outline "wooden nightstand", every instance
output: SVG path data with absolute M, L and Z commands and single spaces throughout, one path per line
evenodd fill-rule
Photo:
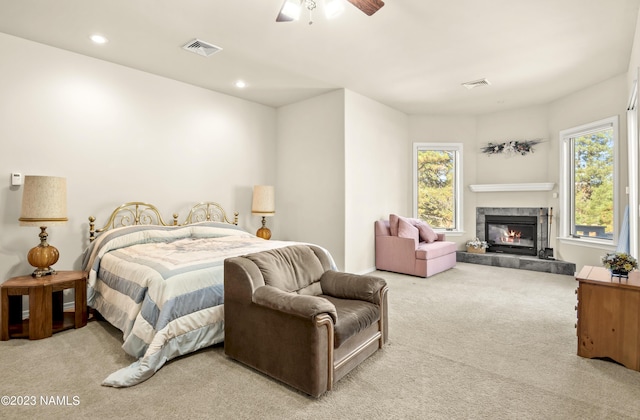
M 86 284 L 86 273 L 81 271 L 60 271 L 55 274 L 37 278 L 30 276 L 13 277 L 0 285 L 0 340 L 5 341 L 11 338 L 28 338 L 32 340 L 46 338 L 57 332 L 72 328 L 79 328 L 85 326 L 87 322 Z M 63 293 L 64 289 L 74 289 L 75 299 L 75 312 L 63 311 Z M 29 319 L 22 320 L 22 298 L 25 295 L 29 296 Z

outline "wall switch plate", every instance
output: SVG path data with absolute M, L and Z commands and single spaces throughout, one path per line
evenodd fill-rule
M 23 178 L 21 173 L 11 173 L 11 185 L 14 186 L 18 186 L 22 185 L 23 181 Z

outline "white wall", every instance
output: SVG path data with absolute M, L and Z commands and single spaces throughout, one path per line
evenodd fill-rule
M 311 242 L 325 247 L 331 252 L 339 269 L 351 272 L 366 272 L 375 269 L 373 221 L 392 213 L 410 210 L 410 150 L 406 149 L 407 129 L 407 115 L 348 90 L 339 90 L 278 109 L 277 180 L 275 238 Z
M 502 183 L 515 183 L 548 182 L 549 165 L 555 166 L 555 162 L 550 162 L 549 155 L 550 145 L 555 139 L 549 138 L 547 126 L 548 116 L 547 106 L 534 106 L 479 116 L 477 120 L 477 144 L 473 152 L 478 159 L 477 172 L 477 183 L 481 184 Z M 503 143 L 507 141 L 517 140 L 522 141 L 540 139 L 544 142 L 534 146 L 534 152 L 524 156 L 520 155 L 497 154 L 491 155 L 480 153 L 482 147 L 486 146 L 490 143 Z M 479 199 L 487 196 L 480 194 Z
M 408 130 L 408 116 L 354 92 L 346 90 L 345 95 L 345 221 L 345 271 L 359 273 L 375 270 L 374 241 L 374 220 L 386 219 L 390 213 L 407 214 L 411 208 L 411 149 L 407 148 Z
M 468 193 L 475 196 L 477 207 L 554 207 L 552 200 L 553 193 L 558 191 L 557 171 L 558 159 L 552 151 L 558 135 L 551 135 L 548 130 L 548 106 L 533 106 L 484 115 L 478 117 L 477 144 L 474 151 L 477 162 L 477 184 L 525 183 L 536 183 L 551 182 L 555 184 L 553 191 L 535 192 L 522 192 Z M 491 143 L 502 143 L 513 140 L 523 141 L 541 139 L 543 143 L 533 146 L 533 152 L 526 155 L 497 154 L 489 155 L 481 152 L 481 149 Z M 554 212 L 558 210 L 556 206 Z
M 339 90 L 277 109 L 277 126 L 278 138 L 275 162 L 277 163 L 276 200 L 276 215 L 274 219 L 273 239 L 301 241 L 314 243 L 324 247 L 330 251 L 339 269 L 345 269 L 345 154 L 344 149 L 345 123 L 344 90 Z
M 61 258 L 54 268 L 64 270 L 80 268 L 80 256 L 87 243 L 88 216 L 93 215 L 104 222 L 109 210 L 127 201 L 146 201 L 157 205 L 167 221 L 173 213 L 180 211 L 183 218 L 190 206 L 204 200 L 217 201 L 230 212 L 240 211 L 240 225 L 255 232 L 260 220 L 250 215 L 251 189 L 254 184 L 275 182 L 276 110 L 270 108 L 182 83 L 6 35 L 0 33 L 0 96 L 0 142 L 2 149 L 0 158 L 0 207 L 0 282 L 12 276 L 29 273 L 33 270 L 26 260 L 27 251 L 38 243 L 38 228 L 18 226 L 22 188 L 9 186 L 9 173 L 16 172 L 32 175 L 54 175 L 67 177 L 69 221 L 66 225 L 49 228 L 49 242 L 60 250 Z
M 634 37 L 627 75 L 627 85 L 630 90 L 637 76 L 638 69 L 640 66 L 640 11 L 637 18 L 636 31 Z

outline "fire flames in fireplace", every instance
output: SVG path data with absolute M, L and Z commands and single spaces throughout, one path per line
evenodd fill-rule
M 549 224 L 552 212 L 542 208 L 505 208 L 477 207 L 476 212 L 476 233 L 479 238 L 486 241 L 488 245 L 486 252 L 491 252 L 535 256 L 539 256 L 538 250 L 544 251 L 550 250 L 553 257 L 552 249 L 548 248 L 548 243 Z
M 499 216 L 489 215 L 485 215 L 485 237 L 489 245 L 488 252 L 500 252 L 529 255 L 537 255 L 537 218 L 528 216 L 517 216 L 503 215 Z
M 505 234 L 507 235 L 502 235 L 500 239 L 502 243 L 519 243 L 522 236 L 522 232 L 518 231 L 510 230 Z

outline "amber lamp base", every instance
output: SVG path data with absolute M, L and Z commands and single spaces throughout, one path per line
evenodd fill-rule
M 32 274 L 33 277 L 41 277 L 47 275 L 55 274 L 55 270 L 50 267 L 59 260 L 59 251 L 54 247 L 48 244 L 46 240 L 48 235 L 46 232 L 46 227 L 40 227 L 41 231 L 39 235 L 41 241 L 39 245 L 30 250 L 27 256 L 28 261 L 32 266 L 37 268 Z
M 256 236 L 257 236 L 266 240 L 269 240 L 271 237 L 271 232 L 266 226 L 266 219 L 263 215 L 262 220 L 262 227 L 256 232 Z
M 256 236 L 268 240 L 271 238 L 271 232 L 268 228 L 264 227 L 262 227 L 256 232 Z

